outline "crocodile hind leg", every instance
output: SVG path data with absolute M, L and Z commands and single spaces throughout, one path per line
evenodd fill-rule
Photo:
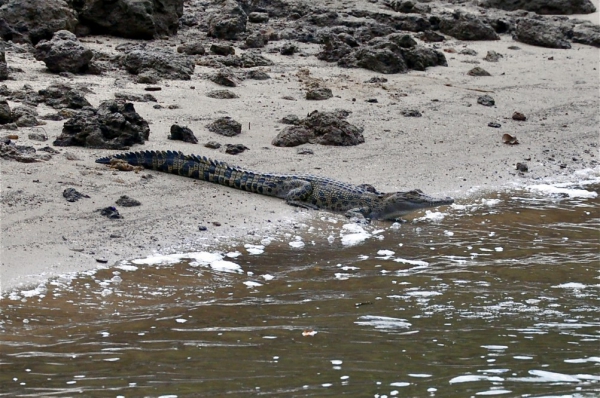
M 307 209 L 318 210 L 319 206 L 308 202 L 308 201 L 312 194 L 313 190 L 312 184 L 308 181 L 302 180 L 294 180 L 286 183 L 286 188 L 288 188 L 287 194 L 285 196 L 286 203 L 289 205 L 303 208 Z

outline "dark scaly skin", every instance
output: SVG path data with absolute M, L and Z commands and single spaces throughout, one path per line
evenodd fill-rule
M 349 216 L 355 216 L 373 219 L 385 219 L 394 220 L 414 210 L 452 204 L 453 198 L 435 198 L 425 195 L 419 190 L 390 193 L 381 193 L 368 183 L 358 186 L 319 176 L 261 173 L 243 169 L 223 162 L 196 155 L 185 155 L 180 152 L 166 151 L 144 151 L 138 152 L 124 153 L 97 159 L 96 163 L 109 164 L 112 159 L 121 159 L 132 165 L 207 181 L 243 190 L 284 199 L 288 204 L 309 209 L 321 209 L 345 213 Z

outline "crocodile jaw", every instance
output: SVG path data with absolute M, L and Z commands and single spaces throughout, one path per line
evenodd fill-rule
M 370 218 L 374 219 L 395 220 L 413 211 L 426 208 L 431 208 L 446 205 L 454 204 L 454 199 L 450 197 L 442 198 L 436 198 L 425 194 L 419 190 L 411 190 L 413 191 L 391 193 L 384 196 L 382 205 L 379 209 L 372 212 Z

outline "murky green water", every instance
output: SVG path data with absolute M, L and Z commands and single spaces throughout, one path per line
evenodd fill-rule
M 240 256 L 226 259 L 242 267 L 242 273 L 226 272 L 186 261 L 173 264 L 113 267 L 72 279 L 63 277 L 47 285 L 41 296 L 13 295 L 0 300 L 0 396 L 187 397 L 253 396 L 320 397 L 328 396 L 387 397 L 549 396 L 600 397 L 600 199 L 539 198 L 515 191 L 490 200 L 474 200 L 450 211 L 440 221 L 421 220 L 395 227 L 383 222 L 366 228 L 371 237 L 353 247 L 342 246 L 339 232 L 342 223 L 319 222 L 312 233 L 302 232 L 304 248 L 292 248 L 288 244 L 294 237 L 265 246 L 263 254 L 253 255 L 240 246 Z

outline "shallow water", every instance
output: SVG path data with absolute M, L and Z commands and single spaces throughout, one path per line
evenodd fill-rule
M 0 396 L 122 396 L 126 397 L 259 396 L 365 396 L 386 397 L 549 396 L 600 397 L 600 277 L 599 254 L 600 200 L 541 196 L 517 191 L 475 201 L 401 225 L 378 223 L 363 229 L 349 227 L 340 235 L 341 224 L 326 218 L 309 230 L 299 230 L 300 241 L 293 236 L 261 247 L 240 247 L 237 254 L 212 259 L 208 253 L 194 255 L 194 260 L 163 264 L 125 263 L 89 274 L 60 278 L 30 291 L 14 293 L 0 301 Z

